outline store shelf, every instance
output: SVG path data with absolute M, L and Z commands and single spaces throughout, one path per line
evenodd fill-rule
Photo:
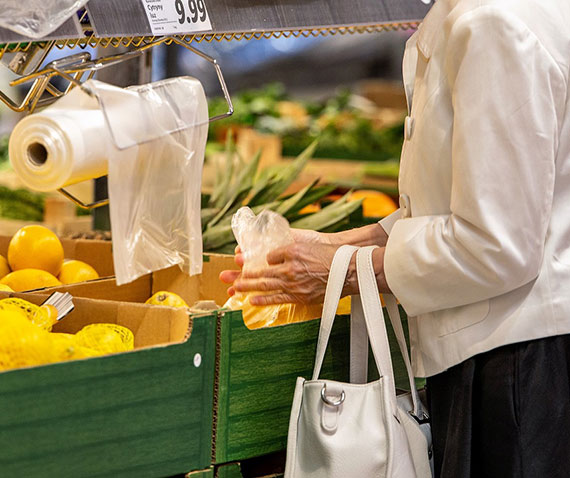
M 401 27 L 406 28 L 417 24 L 426 14 L 430 7 L 420 0 L 350 0 L 211 0 L 206 3 L 213 30 L 202 32 L 193 32 L 192 37 L 205 36 L 222 38 L 228 35 L 234 39 L 235 35 L 258 34 L 280 32 L 298 32 L 302 31 L 313 33 L 350 28 L 363 29 L 367 28 L 386 29 Z M 71 19 L 50 36 L 35 42 L 58 39 L 77 40 L 92 36 L 98 38 L 145 37 L 153 35 L 141 0 L 90 0 L 86 7 L 88 17 L 79 13 L 78 17 L 84 20 L 80 29 L 77 19 Z M 29 40 L 8 30 L 0 29 L 0 43 L 17 43 Z M 86 24 L 88 18 L 90 23 Z

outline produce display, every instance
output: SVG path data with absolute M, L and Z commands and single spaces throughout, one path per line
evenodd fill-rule
M 315 157 L 336 159 L 383 160 L 399 158 L 403 139 L 403 112 L 390 126 L 380 125 L 356 106 L 350 91 L 345 90 L 324 102 L 293 101 L 286 93 L 283 86 L 279 84 L 271 84 L 262 89 L 245 91 L 233 97 L 235 112 L 231 117 L 212 124 L 210 128 L 210 140 L 221 141 L 227 130 L 242 127 L 250 127 L 261 132 L 277 134 L 282 138 L 284 156 L 296 156 L 316 139 L 320 141 L 315 153 Z M 227 106 L 223 98 L 215 98 L 209 102 L 210 114 L 216 115 L 226 112 Z
M 52 306 L 38 306 L 22 299 L 9 298 L 0 300 L 0 371 L 8 370 L 22 367 L 35 366 L 70 360 L 74 360 L 128 351 L 134 349 L 134 338 L 132 333 L 128 328 L 113 324 L 91 324 L 84 327 L 76 334 L 56 333 L 51 332 L 51 328 L 57 319 L 57 311 L 53 312 Z
M 277 212 L 289 220 L 291 227 L 321 231 L 334 231 L 348 224 L 349 217 L 360 208 L 363 199 L 350 201 L 350 192 L 319 210 L 309 214 L 301 214 L 302 209 L 319 201 L 335 190 L 335 186 L 319 186 L 316 181 L 306 186 L 293 195 L 282 196 L 298 176 L 312 156 L 317 146 L 315 141 L 293 161 L 282 167 L 269 167 L 258 172 L 260 153 L 246 163 L 236 153 L 231 133 L 227 139 L 225 164 L 218 169 L 216 184 L 210 196 L 204 198 L 204 206 L 201 213 L 204 250 L 211 252 L 227 252 L 232 253 L 236 245 L 231 226 L 232 215 L 242 206 L 248 205 L 255 214 L 267 209 Z
M 43 226 L 35 225 L 23 226 L 13 235 L 8 247 L 7 259 L 0 255 L 0 284 L 12 290 L 17 292 L 80 282 L 96 279 L 100 276 L 93 267 L 81 261 L 75 260 L 65 261 L 63 247 L 60 240 L 55 233 Z

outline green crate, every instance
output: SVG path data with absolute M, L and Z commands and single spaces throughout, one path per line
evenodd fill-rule
M 163 477 L 208 468 L 211 464 L 212 436 L 212 411 L 215 365 L 216 314 L 193 316 L 191 335 L 186 341 L 137 350 L 127 353 L 4 372 L 0 374 L 0 475 L 4 477 L 83 478 Z M 95 315 L 97 303 L 106 303 L 106 309 L 130 307 L 133 323 L 137 324 L 137 310 L 152 317 L 155 325 L 180 313 L 188 326 L 186 315 L 181 309 L 153 308 L 147 306 L 77 298 L 76 308 Z M 149 324 L 140 319 L 139 327 Z
M 250 330 L 245 327 L 240 311 L 231 311 L 220 315 L 218 329 L 219 364 L 216 383 L 215 436 L 215 463 L 219 464 L 242 460 L 275 452 L 286 448 L 289 419 L 296 378 L 300 376 L 311 378 L 319 326 L 318 320 L 272 328 Z M 347 381 L 349 372 L 349 316 L 338 316 L 335 322 L 322 370 L 321 378 Z M 408 388 L 404 365 L 392 330 L 389 325 L 389 336 L 396 373 L 397 387 Z M 370 374 L 372 379 L 377 372 L 371 361 Z

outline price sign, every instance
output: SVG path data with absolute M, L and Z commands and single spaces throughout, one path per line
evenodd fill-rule
M 203 31 L 207 31 L 212 29 L 206 6 L 205 0 L 141 0 L 151 27 L 153 35 L 183 34 Z

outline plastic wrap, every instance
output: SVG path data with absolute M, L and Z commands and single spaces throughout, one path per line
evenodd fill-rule
M 243 254 L 244 260 L 243 272 L 262 269 L 269 266 L 265 258 L 269 252 L 280 247 L 293 243 L 288 221 L 281 215 L 269 210 L 265 210 L 256 216 L 250 208 L 244 207 L 238 210 L 232 219 L 232 229 Z M 248 328 L 253 329 L 306 321 L 320 317 L 322 312 L 322 305 L 283 304 L 267 306 L 258 306 L 252 305 L 249 299 L 252 295 L 263 295 L 262 291 L 245 294 L 237 293 L 226 302 L 225 306 L 233 310 L 242 310 L 244 321 Z M 337 313 L 341 314 L 350 313 L 350 297 L 341 300 Z
M 108 173 L 111 225 L 113 233 L 114 265 L 118 284 L 124 284 L 150 272 L 176 265 L 189 274 L 199 274 L 202 269 L 202 243 L 200 213 L 200 196 L 202 169 L 208 128 L 208 108 L 205 94 L 200 81 L 189 77 L 181 77 L 150 84 L 123 89 L 94 80 L 90 80 L 41 112 L 26 117 L 16 126 L 10 139 L 10 159 L 15 170 L 27 186 L 42 191 L 48 191 Z
M 0 27 L 8 29 L 29 38 L 41 38 L 47 36 L 55 30 L 87 3 L 88 0 L 3 0 L 0 10 Z
M 96 97 L 87 95 L 81 88 L 76 88 L 52 105 L 39 112 L 23 118 L 14 128 L 10 137 L 9 150 L 10 160 L 15 171 L 27 187 L 39 191 L 52 191 L 78 182 L 103 176 L 108 173 L 108 158 L 112 155 L 113 146 L 110 131 L 106 124 L 103 112 Z

